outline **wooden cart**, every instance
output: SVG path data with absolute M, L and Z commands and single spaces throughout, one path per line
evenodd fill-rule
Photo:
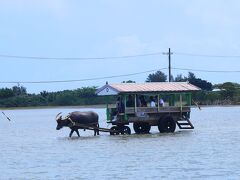
M 150 133 L 151 126 L 158 126 L 158 128 L 161 133 L 165 133 L 174 132 L 176 128 L 176 124 L 180 129 L 194 129 L 194 127 L 190 121 L 190 115 L 192 100 L 192 92 L 201 90 L 199 88 L 187 82 L 159 82 L 155 83 L 135 83 L 107 84 L 102 87 L 98 89 L 96 93 L 100 96 L 106 96 L 107 105 L 106 112 L 107 118 L 107 122 L 113 125 L 111 128 L 112 131 L 111 134 L 119 134 L 113 132 L 119 132 L 123 134 L 131 134 L 131 130 L 128 125 L 132 123 L 134 131 L 138 134 L 146 133 Z M 109 96 L 116 96 L 116 99 L 118 99 L 117 105 L 113 104 L 109 104 L 108 99 Z M 149 102 L 149 98 L 150 100 L 155 102 L 155 107 L 153 102 Z M 119 108 L 119 104 L 123 104 L 121 108 Z M 144 99 L 146 103 L 142 102 Z M 129 103 L 130 100 L 133 101 Z

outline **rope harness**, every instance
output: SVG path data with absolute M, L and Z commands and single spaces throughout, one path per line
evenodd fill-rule
M 97 123 L 89 123 L 86 125 L 87 124 L 82 124 L 75 122 L 69 117 L 66 118 L 71 122 L 72 125 L 70 127 L 76 126 L 80 126 L 84 128 L 86 128 L 91 127 L 95 129 L 96 128 L 92 126 L 96 124 Z
M 76 123 L 72 121 L 72 120 L 68 115 L 67 118 L 72 124 L 73 127 L 74 125 L 75 127 Z

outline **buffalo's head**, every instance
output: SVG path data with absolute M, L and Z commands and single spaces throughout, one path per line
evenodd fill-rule
M 70 122 L 69 123 L 68 116 L 64 118 L 62 118 L 61 112 L 57 114 L 56 119 L 57 125 L 56 130 L 59 130 L 65 126 L 68 126 Z

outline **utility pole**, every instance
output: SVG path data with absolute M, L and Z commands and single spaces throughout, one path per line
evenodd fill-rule
M 170 47 L 169 50 L 167 53 L 163 53 L 164 55 L 168 55 L 169 65 L 168 70 L 169 68 L 169 76 L 168 74 L 169 78 L 169 82 L 171 82 L 171 56 L 173 53 L 172 54 Z

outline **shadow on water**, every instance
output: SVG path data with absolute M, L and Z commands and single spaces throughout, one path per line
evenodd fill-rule
M 67 136 L 68 137 L 58 137 L 57 140 L 64 141 L 70 141 L 85 140 L 94 140 L 99 138 L 99 136 L 82 136 L 78 137 L 76 136 L 72 136 L 71 138 Z
M 128 138 L 139 138 L 137 139 L 141 138 L 142 139 L 147 138 L 145 139 L 152 138 L 157 138 L 172 137 L 177 137 L 188 136 L 192 134 L 193 133 L 192 129 L 191 131 L 179 131 L 172 133 L 164 133 L 154 132 L 147 134 L 137 134 L 135 133 L 130 135 L 126 135 L 110 136 L 113 137 Z

